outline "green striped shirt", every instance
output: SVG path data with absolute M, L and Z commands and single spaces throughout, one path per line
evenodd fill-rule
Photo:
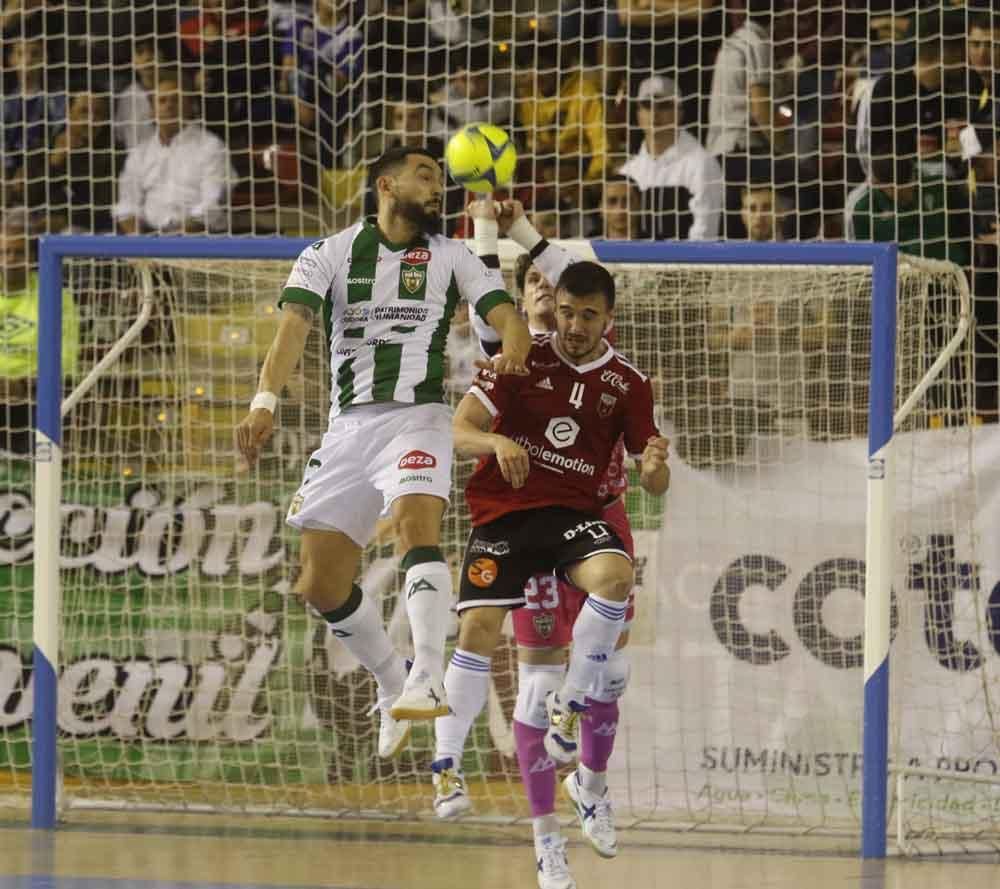
M 461 242 L 438 235 L 422 236 L 406 246 L 388 242 L 373 220 L 366 220 L 306 248 L 297 259 L 278 303 L 302 303 L 322 313 L 330 350 L 332 383 L 330 420 L 352 405 L 383 402 L 420 403 L 443 402 L 444 356 L 449 327 L 459 300 L 464 298 L 482 319 L 500 303 L 512 303 L 499 270 L 490 269 Z

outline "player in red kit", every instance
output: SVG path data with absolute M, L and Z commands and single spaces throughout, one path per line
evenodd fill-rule
M 640 483 L 652 493 L 662 493 L 667 485 L 666 444 L 653 423 L 650 381 L 620 357 L 601 336 L 610 324 L 615 284 L 605 269 L 593 263 L 575 263 L 563 272 L 556 290 L 557 334 L 536 337 L 529 361 L 529 375 L 512 384 L 484 370 L 456 414 L 456 446 L 461 452 L 483 457 L 466 491 L 475 524 L 466 554 L 459 605 L 462 621 L 460 641 L 451 665 L 486 680 L 505 611 L 525 604 L 525 582 L 535 574 L 557 571 L 588 596 L 573 629 L 573 648 L 565 683 L 546 700 L 551 725 L 544 746 L 556 760 L 569 762 L 576 752 L 575 727 L 590 689 L 615 649 L 632 583 L 631 563 L 623 540 L 601 515 L 608 499 L 602 484 L 615 446 L 623 435 L 630 452 L 641 455 Z M 485 680 L 451 702 L 456 715 L 438 720 L 438 754 L 447 753 L 457 763 L 468 730 L 486 699 Z M 569 882 L 544 882 L 540 864 L 540 885 L 569 886 Z

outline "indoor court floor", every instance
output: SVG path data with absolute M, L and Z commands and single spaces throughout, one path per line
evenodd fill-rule
M 499 827 L 398 822 L 310 821 L 265 817 L 234 819 L 221 816 L 171 816 L 123 813 L 77 815 L 54 832 L 28 830 L 23 812 L 0 812 L 0 889 L 261 889 L 279 886 L 294 889 L 535 889 L 529 826 Z M 668 840 L 646 830 L 622 833 L 620 854 L 614 862 L 599 859 L 570 827 L 570 861 L 579 889 L 1000 889 L 1000 857 L 889 859 L 883 863 L 866 863 L 832 845 L 799 838 L 796 852 L 781 851 L 778 838 L 758 838 L 741 851 L 719 850 L 719 839 L 673 835 Z

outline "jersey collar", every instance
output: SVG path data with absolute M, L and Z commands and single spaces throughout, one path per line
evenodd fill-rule
M 422 233 L 418 233 L 413 240 L 407 243 L 396 243 L 389 240 L 378 226 L 377 221 L 375 217 L 365 217 L 362 221 L 363 226 L 376 234 L 380 243 L 392 252 L 399 252 L 410 247 L 414 247 L 421 246 L 426 247 L 428 244 L 427 236 Z
M 614 354 L 614 348 L 602 337 L 602 341 L 607 347 L 606 351 L 597 358 L 592 361 L 585 364 L 579 365 L 574 364 L 564 356 L 558 343 L 558 334 L 553 331 L 552 336 L 553 350 L 558 358 L 569 367 L 578 373 L 583 374 L 600 367 L 609 362 L 612 358 Z

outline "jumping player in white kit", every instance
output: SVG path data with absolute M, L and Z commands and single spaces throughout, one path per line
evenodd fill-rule
M 328 430 L 306 466 L 303 482 L 291 502 L 287 522 L 302 531 L 301 570 L 296 590 L 326 620 L 332 631 L 377 680 L 380 712 L 379 753 L 391 757 L 404 745 L 411 719 L 429 719 L 449 712 L 442 680 L 447 613 L 452 601 L 452 577 L 440 547 L 440 523 L 449 499 L 453 442 L 450 411 L 443 402 L 444 353 L 450 322 L 460 298 L 502 337 L 503 348 L 497 371 L 522 375 L 531 340 L 498 271 L 487 267 L 463 245 L 439 234 L 444 183 L 440 164 L 424 149 L 402 146 L 389 150 L 372 165 L 371 184 L 378 200 L 378 214 L 304 249 L 296 262 L 280 297 L 281 323 L 265 360 L 250 412 L 236 429 L 237 447 L 251 466 L 273 430 L 277 397 L 300 359 L 314 318 L 321 313 L 329 343 L 332 380 Z M 374 604 L 364 598 L 355 578 L 362 551 L 371 538 L 378 517 L 391 514 L 404 555 L 405 595 L 416 656 L 408 677 L 402 656 L 393 649 Z M 485 201 L 480 212 L 495 226 L 494 208 Z

